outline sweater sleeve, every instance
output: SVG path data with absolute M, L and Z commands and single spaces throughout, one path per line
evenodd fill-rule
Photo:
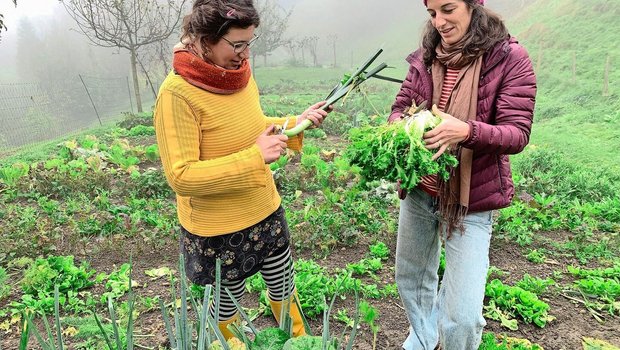
M 158 98 L 154 115 L 154 121 L 161 158 L 165 174 L 169 184 L 176 193 L 181 196 L 204 196 L 242 189 L 266 186 L 267 181 L 264 160 L 257 145 L 223 157 L 206 160 L 200 160 L 200 145 L 202 136 L 199 124 L 191 107 L 185 99 L 180 96 L 169 91 L 163 90 Z
M 462 143 L 464 147 L 472 149 L 479 154 L 516 154 L 522 151 L 529 142 L 535 104 L 536 86 L 536 79 L 531 62 L 524 48 L 516 46 L 509 56 L 509 61 L 504 70 L 506 73 L 500 86 L 495 101 L 495 124 L 490 124 L 479 121 L 467 121 L 470 125 L 470 134 L 467 140 Z
M 290 138 L 287 141 L 287 147 L 293 150 L 297 151 L 301 151 L 303 144 L 303 139 L 304 133 L 302 132 Z M 283 126 L 284 122 L 286 121 L 287 117 L 265 117 L 266 123 L 266 127 L 267 127 L 273 124 Z M 287 126 L 287 130 L 295 127 L 297 123 L 298 116 L 290 116 L 289 122 Z

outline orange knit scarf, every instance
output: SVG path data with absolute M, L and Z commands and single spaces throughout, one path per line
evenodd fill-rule
M 183 77 L 186 81 L 195 86 L 210 92 L 218 94 L 232 94 L 246 87 L 251 76 L 250 66 L 247 60 L 243 60 L 241 67 L 236 70 L 230 70 L 222 68 L 206 62 L 189 51 L 186 47 L 180 46 L 174 48 L 173 64 L 173 68 L 175 72 Z

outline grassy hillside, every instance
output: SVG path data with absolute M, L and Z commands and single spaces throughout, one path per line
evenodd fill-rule
M 588 2 L 572 0 L 537 1 L 509 22 L 511 31 L 529 51 L 537 73 L 539 87 L 532 143 L 539 145 L 550 145 L 577 162 L 597 167 L 603 165 L 617 169 L 620 162 L 620 153 L 614 151 L 620 144 L 620 48 L 617 44 L 617 34 L 620 30 L 620 2 L 613 0 L 593 0 Z M 604 94 L 604 85 L 607 78 L 607 86 Z

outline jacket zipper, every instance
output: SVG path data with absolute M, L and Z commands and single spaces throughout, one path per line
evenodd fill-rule
M 497 169 L 498 173 L 499 184 L 499 188 L 502 195 L 504 195 L 503 182 L 501 172 L 501 163 L 499 154 L 496 158 Z

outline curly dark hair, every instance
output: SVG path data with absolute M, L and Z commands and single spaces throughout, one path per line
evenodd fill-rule
M 253 26 L 258 27 L 260 23 L 259 15 L 254 5 L 252 0 L 196 0 L 193 5 L 191 13 L 184 17 L 182 29 L 181 41 L 198 39 L 203 44 L 216 44 L 222 37 L 228 33 L 231 28 L 240 28 L 244 29 Z
M 478 0 L 463 0 L 468 7 L 472 9 L 472 16 L 469 29 L 464 38 L 466 42 L 463 49 L 463 56 L 478 57 L 481 52 L 485 52 L 499 42 L 509 38 L 510 35 L 503 21 L 499 15 L 479 4 Z M 430 66 L 436 57 L 435 49 L 441 41 L 441 37 L 438 31 L 434 27 L 430 19 L 426 23 L 422 38 L 423 58 L 425 66 Z

